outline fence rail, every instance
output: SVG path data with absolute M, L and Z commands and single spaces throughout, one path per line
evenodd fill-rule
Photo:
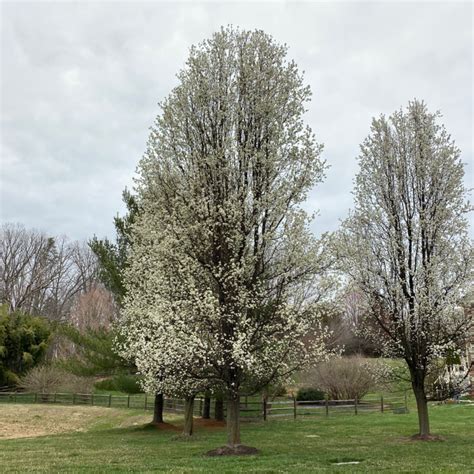
M 84 405 L 114 408 L 125 408 L 145 410 L 154 410 L 154 396 L 150 395 L 126 395 L 98 394 L 94 393 L 90 394 L 78 393 L 42 393 L 20 392 L 0 392 L 0 403 L 50 404 L 67 405 Z M 170 412 L 175 412 L 179 413 L 184 412 L 184 400 L 180 399 L 164 399 L 164 410 Z M 203 399 L 196 398 L 194 406 L 194 415 L 202 415 L 203 403 Z
M 285 417 L 292 418 L 312 416 L 320 416 L 345 415 L 352 414 L 356 415 L 369 412 L 380 412 L 407 413 L 408 409 L 407 392 L 399 396 L 393 395 L 368 396 L 360 400 L 329 400 L 326 396 L 325 400 L 299 401 L 293 398 L 281 397 L 273 400 L 249 401 L 247 397 L 242 397 L 240 411 L 242 420 L 252 421 L 273 418 Z M 154 410 L 154 395 L 128 395 L 62 393 L 0 392 L 0 403 L 33 403 L 71 405 L 85 405 L 118 408 L 127 408 L 149 410 Z M 164 399 L 164 412 L 184 413 L 184 399 Z M 204 399 L 196 397 L 194 405 L 194 415 L 199 416 L 203 414 Z M 211 416 L 213 416 L 214 404 L 211 404 Z
M 271 400 L 259 402 L 249 402 L 246 404 L 241 404 L 241 414 L 242 418 L 263 419 L 278 417 L 291 417 L 295 418 L 303 416 L 329 416 L 343 414 L 352 414 L 357 415 L 362 413 L 375 412 L 390 412 L 399 414 L 408 412 L 408 398 L 406 393 L 402 393 L 400 396 L 390 395 L 381 395 L 377 398 L 373 397 L 364 398 L 361 400 L 354 399 L 348 400 L 330 400 L 327 398 L 323 400 L 305 401 L 298 401 L 292 398 Z

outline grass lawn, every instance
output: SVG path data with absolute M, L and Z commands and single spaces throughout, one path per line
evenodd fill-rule
M 0 472 L 142 472 L 161 471 L 184 472 L 322 472 L 431 472 L 474 473 L 474 406 L 445 405 L 430 407 L 433 432 L 446 436 L 445 442 L 413 442 L 407 438 L 416 431 L 416 414 L 400 415 L 378 413 L 354 415 L 337 415 L 293 420 L 246 423 L 242 425 L 242 439 L 245 444 L 261 449 L 261 455 L 248 457 L 208 458 L 203 455 L 206 451 L 224 444 L 225 436 L 224 428 L 198 426 L 193 441 L 176 440 L 174 430 L 160 430 L 145 424 L 150 414 L 135 410 L 82 407 L 1 404 L 0 409 Z M 31 425 L 52 426 L 57 421 L 63 427 L 52 436 L 31 428 Z M 13 438 L 22 432 L 27 433 L 31 438 Z M 167 418 L 176 425 L 181 424 L 181 418 Z M 336 462 L 352 462 L 361 463 L 336 466 Z M 16 426 L 15 434 L 7 428 Z

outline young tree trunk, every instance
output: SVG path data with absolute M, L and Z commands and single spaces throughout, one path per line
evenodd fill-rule
M 421 438 L 430 436 L 429 418 L 427 398 L 425 391 L 425 378 L 426 374 L 422 370 L 418 370 L 415 368 L 410 367 L 411 382 L 417 405 L 417 410 L 419 425 L 419 432 L 418 436 Z
M 234 448 L 240 445 L 240 395 L 234 395 L 228 398 L 227 405 L 227 444 L 229 447 Z
M 216 398 L 215 403 L 215 410 L 214 417 L 216 421 L 224 421 L 224 404 L 223 399 L 219 397 L 220 398 Z
M 416 386 L 413 383 L 413 388 L 416 400 L 419 425 L 419 437 L 426 437 L 430 435 L 429 417 L 428 410 L 428 405 L 424 387 Z
M 211 399 L 209 396 L 205 396 L 204 399 L 202 417 L 204 419 L 210 419 L 210 415 Z
M 154 404 L 153 423 L 156 424 L 163 423 L 163 417 L 164 401 L 163 394 L 159 393 L 155 394 Z
M 191 436 L 193 432 L 193 418 L 194 400 L 194 396 L 192 397 L 187 397 L 185 400 L 185 418 L 184 422 L 183 435 L 186 436 Z

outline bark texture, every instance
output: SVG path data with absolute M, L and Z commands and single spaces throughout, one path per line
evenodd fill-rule
M 429 437 L 430 435 L 430 429 L 427 398 L 423 387 L 417 386 L 413 383 L 413 388 L 416 400 L 419 426 L 419 434 L 420 438 Z
M 164 401 L 163 394 L 159 393 L 155 394 L 154 404 L 153 423 L 156 424 L 163 423 L 163 417 Z
M 241 444 L 240 435 L 240 396 L 234 396 L 229 398 L 227 402 L 227 445 L 231 448 L 235 448 Z
M 194 397 L 189 397 L 185 399 L 185 417 L 183 431 L 183 435 L 186 436 L 192 436 L 193 432 L 193 417 L 194 401 Z

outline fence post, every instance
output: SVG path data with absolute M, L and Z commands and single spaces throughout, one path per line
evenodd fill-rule
M 72 400 L 72 404 L 75 405 L 75 395 L 77 394 L 73 393 Z
M 127 408 L 130 408 L 130 395 L 128 395 L 127 400 Z
M 91 405 L 94 405 L 94 395 L 92 392 L 91 397 Z
M 357 395 L 354 400 L 354 403 L 355 415 L 359 414 L 358 413 L 358 400 Z
M 294 418 L 296 421 L 297 415 L 297 403 L 296 396 L 293 396 L 293 404 Z
M 325 411 L 327 417 L 329 414 L 329 406 L 328 399 L 328 395 L 326 392 L 325 397 Z
M 109 394 L 108 403 L 108 407 L 111 407 L 112 396 L 113 395 Z
M 267 401 L 265 397 L 263 399 L 263 420 L 266 421 L 267 419 Z
M 383 395 L 381 395 L 381 413 L 385 412 L 384 411 L 384 402 Z

